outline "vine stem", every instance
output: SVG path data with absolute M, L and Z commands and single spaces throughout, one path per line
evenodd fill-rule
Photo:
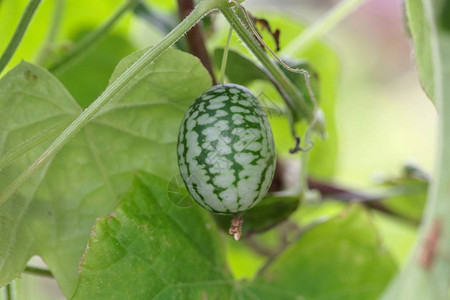
M 308 27 L 299 35 L 286 46 L 284 48 L 281 52 L 284 55 L 293 55 L 297 54 L 301 51 L 303 51 L 315 41 L 322 36 L 331 29 L 344 19 L 361 5 L 365 0 L 343 0 L 333 8 L 320 18 L 312 25 Z
M 233 30 L 231 26 L 230 26 L 228 34 L 226 43 L 223 54 L 221 64 L 220 74 L 219 81 L 220 84 L 224 84 L 227 61 L 229 50 L 230 43 Z
M 213 9 L 223 7 L 227 1 L 221 0 L 204 0 L 199 3 L 190 14 L 171 31 L 163 40 L 143 54 L 139 59 L 118 77 L 115 81 L 111 83 L 101 95 L 71 123 L 33 163 L 0 195 L 0 204 L 4 203 L 7 199 L 15 193 L 22 184 L 65 145 L 87 124 L 94 118 L 96 113 L 123 88 L 131 80 L 143 69 L 157 58 L 180 38 L 194 25 L 204 16 Z
M 126 0 L 105 22 L 94 31 L 89 34 L 78 43 L 76 43 L 75 47 L 67 54 L 62 57 L 52 65 L 48 67 L 49 71 L 55 74 L 61 71 L 62 68 L 82 55 L 86 53 L 88 48 L 92 47 L 95 43 L 97 41 L 109 31 L 126 12 L 134 8 L 138 1 L 139 0 Z
M 14 54 L 23 37 L 30 22 L 40 4 L 43 0 L 30 0 L 22 15 L 18 25 L 8 45 L 5 50 L 0 59 L 0 73 L 2 72 Z
M 310 122 L 313 118 L 314 115 L 313 110 L 306 102 L 299 91 L 278 66 L 270 58 L 264 51 L 259 44 L 232 9 L 229 7 L 224 7 L 220 9 L 222 13 L 234 30 L 249 49 L 266 69 L 268 72 L 273 82 L 277 83 L 280 92 L 285 100 L 287 105 L 292 113 L 291 117 L 295 120 L 303 118 Z M 296 115 L 297 111 L 299 115 Z

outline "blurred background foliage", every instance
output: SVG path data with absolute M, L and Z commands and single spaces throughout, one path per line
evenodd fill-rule
M 289 237 L 290 227 L 301 227 L 325 218 L 330 218 L 349 211 L 358 220 L 355 224 L 363 223 L 376 229 L 381 248 L 387 249 L 394 265 L 402 267 L 416 236 L 416 226 L 422 214 L 429 174 L 435 160 L 436 136 L 436 111 L 421 89 L 414 63 L 413 52 L 404 27 L 401 0 L 368 0 L 352 15 L 326 35 L 323 43 L 316 43 L 304 52 L 295 55 L 305 60 L 317 71 L 320 84 L 320 104 L 326 114 L 328 140 L 315 139 L 315 146 L 310 155 L 309 170 L 314 179 L 328 182 L 339 187 L 349 187 L 353 191 L 364 191 L 362 199 L 384 199 L 383 204 L 391 213 L 378 210 L 356 214 L 360 209 L 341 201 L 338 190 L 333 192 L 322 201 L 306 201 L 292 215 L 289 221 L 274 229 L 237 243 L 226 236 L 227 252 L 232 273 L 238 278 L 251 278 L 266 261 L 282 245 L 294 237 Z M 161 19 L 149 18 L 142 14 L 127 13 L 109 33 L 77 60 L 55 73 L 83 108 L 87 107 L 104 89 L 117 63 L 129 53 L 155 43 L 164 36 L 166 29 L 177 22 L 176 1 L 146 0 L 147 8 Z M 123 2 L 119 0 L 66 0 L 60 30 L 54 42 L 47 49 L 43 46 L 52 17 L 55 0 L 45 0 L 41 5 L 15 55 L 7 67 L 11 68 L 22 60 L 34 62 L 38 60 L 46 66 L 51 65 L 57 55 L 67 52 L 81 38 L 99 26 Z M 256 16 L 266 18 L 273 27 L 281 30 L 281 49 L 308 24 L 319 18 L 337 2 L 331 0 L 277 1 L 247 0 L 244 5 Z M 300 155 L 289 155 L 287 150 L 293 146 L 286 120 L 274 114 L 271 119 L 279 155 L 283 160 L 286 187 L 299 181 Z M 25 274 L 16 282 L 20 299 L 60 299 L 62 296 L 53 280 Z M 5 48 L 28 1 L 24 0 L 2 0 L 0 6 L 0 50 Z M 211 22 L 205 24 L 209 54 L 224 46 L 228 28 L 221 17 L 213 14 Z M 249 83 L 250 89 L 268 99 L 270 103 L 282 103 L 275 90 L 265 79 L 257 78 Z M 247 53 L 235 35 L 232 41 L 233 49 Z M 330 231 L 325 227 L 317 228 L 324 234 L 340 234 L 329 223 Z M 320 234 L 303 241 L 312 245 L 320 243 Z M 29 264 L 43 265 L 36 256 Z M 302 134 L 305 127 L 299 124 L 298 129 Z M 269 45 L 275 46 L 266 34 Z M 303 250 L 304 244 L 294 246 Z M 309 198 L 321 198 L 312 194 Z

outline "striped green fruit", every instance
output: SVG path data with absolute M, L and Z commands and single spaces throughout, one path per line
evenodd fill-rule
M 258 101 L 249 90 L 242 86 L 233 84 L 226 84 L 213 87 L 198 97 L 188 110 L 182 122 L 178 142 L 178 161 L 180 172 L 187 188 L 194 200 L 209 211 L 222 214 L 234 214 L 248 210 L 261 200 L 269 188 L 273 178 L 276 160 L 273 137 L 268 120 Z

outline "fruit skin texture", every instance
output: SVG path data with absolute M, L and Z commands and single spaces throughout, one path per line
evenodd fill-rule
M 276 160 L 274 143 L 271 129 L 267 118 L 258 101 L 249 90 L 242 86 L 233 84 L 226 84 L 212 87 L 196 99 L 186 113 L 181 125 L 178 141 L 178 162 L 181 175 L 192 197 L 202 206 L 211 212 L 223 214 L 235 214 L 248 210 L 261 200 L 269 188 L 273 178 Z

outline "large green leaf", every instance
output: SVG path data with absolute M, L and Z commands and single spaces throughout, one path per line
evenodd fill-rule
M 354 206 L 346 215 L 320 225 L 305 233 L 303 237 L 278 257 L 273 264 L 263 271 L 259 278 L 249 286 L 250 290 L 261 299 L 298 299 L 302 294 L 307 299 L 376 299 L 383 290 L 396 269 L 392 259 L 382 245 L 364 208 Z
M 139 169 L 156 173 L 167 180 L 178 173 L 176 159 L 176 143 L 179 125 L 186 109 L 195 98 L 210 86 L 210 77 L 197 59 L 190 55 L 176 50 L 169 50 L 135 77 L 97 116 L 39 172 L 29 179 L 15 195 L 0 207 L 0 285 L 5 285 L 20 273 L 31 256 L 36 254 L 41 256 L 49 266 L 65 294 L 71 296 L 77 279 L 77 265 L 87 241 L 89 232 L 96 218 L 112 211 L 118 198 L 125 192 L 135 171 Z M 24 63 L 13 70 L 1 80 L 0 115 L 1 132 L 0 147 L 3 155 L 20 146 L 23 141 L 48 130 L 74 116 L 80 109 L 60 83 L 52 75 L 41 69 Z M 48 142 L 44 142 L 0 171 L 0 189 L 2 190 L 42 152 Z M 115 78 L 141 55 L 141 51 L 125 58 L 118 66 L 112 77 Z
M 61 130 L 63 126 L 68 124 L 81 110 L 75 101 L 59 82 L 48 72 L 38 67 L 23 62 L 0 79 L 0 159 L 3 163 L 18 156 L 27 143 L 35 147 L 10 164 L 0 169 L 0 191 L 4 191 L 8 184 L 36 159 L 37 155 L 44 150 L 48 143 L 48 138 Z M 50 196 L 53 192 L 53 186 L 43 186 L 45 173 L 49 171 L 49 165 L 47 165 L 28 181 L 20 192 L 7 202 L 0 206 L 0 286 L 4 285 L 19 275 L 29 258 L 41 250 L 48 251 L 55 251 L 58 246 L 51 233 L 58 229 L 54 226 L 48 226 L 56 221 L 65 226 L 64 220 L 54 214 L 61 199 L 57 198 L 54 205 L 41 196 L 43 192 Z M 57 190 L 59 178 L 55 178 L 54 185 Z M 47 191 L 38 191 L 37 186 L 41 186 Z M 73 227 L 74 232 L 72 236 L 77 233 L 77 228 Z M 32 199 L 35 194 L 37 199 Z M 40 200 L 40 205 L 35 204 Z M 41 239 L 46 239 L 45 244 Z
M 81 264 L 80 280 L 74 299 L 147 299 L 151 298 L 174 299 L 336 299 L 374 299 L 380 294 L 395 270 L 392 259 L 382 246 L 366 213 L 361 207 L 355 207 L 345 215 L 318 226 L 309 231 L 283 253 L 256 279 L 248 282 L 233 281 L 225 267 L 216 228 L 210 217 L 196 206 L 189 208 L 181 208 L 173 204 L 167 197 L 167 182 L 153 175 L 138 173 L 131 187 L 113 213 L 98 220 L 91 234 L 89 243 Z
M 112 214 L 97 220 L 90 237 L 88 246 L 80 265 L 80 280 L 73 299 L 151 299 L 155 298 L 166 299 L 229 299 L 233 282 L 226 268 L 223 251 L 217 229 L 214 222 L 204 210 L 197 206 L 186 209 L 172 204 L 167 195 L 167 182 L 153 175 L 137 173 L 131 187 Z

